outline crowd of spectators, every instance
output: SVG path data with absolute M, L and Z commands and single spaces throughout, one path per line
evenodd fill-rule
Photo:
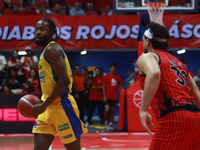
M 4 1 L 6 0 L 0 0 L 0 14 L 5 16 L 22 15 L 26 16 L 29 15 L 34 15 L 51 16 L 62 15 L 60 16 L 67 15 L 75 16 L 96 15 L 112 15 L 116 14 L 112 11 L 113 0 L 30 0 L 26 1 L 22 0 L 10 0 Z
M 22 15 L 26 16 L 29 15 L 50 16 L 54 16 L 59 15 L 61 16 L 66 15 L 75 16 L 96 15 L 116 15 L 113 10 L 113 0 L 27 0 L 29 1 L 21 0 L 0 0 L 0 15 L 9 16 L 18 15 Z M 182 6 L 189 7 L 186 5 L 191 3 L 190 0 L 170 0 L 169 2 L 169 6 Z M 141 1 L 135 0 L 139 4 L 135 5 L 141 6 Z M 198 11 L 196 12 L 199 12 L 200 8 L 199 10 L 200 1 L 198 1 Z M 124 2 L 124 0 L 120 1 Z
M 32 54 L 31 48 L 30 47 L 26 47 L 26 51 L 27 55 L 20 57 L 17 50 L 12 51 L 12 55 L 7 61 L 5 57 L 6 56 L 0 55 L 0 89 L 1 93 L 10 94 L 20 93 L 24 94 L 29 93 L 41 93 L 40 88 L 38 76 L 38 71 L 37 67 L 38 61 L 38 57 Z
M 105 124 L 108 131 L 114 130 L 113 126 L 114 116 L 114 112 L 118 102 L 118 91 L 119 87 L 122 88 L 122 80 L 121 76 L 116 73 L 117 67 L 117 63 L 112 63 L 110 66 L 110 73 L 104 75 L 104 70 L 101 68 L 95 67 L 89 71 L 86 67 L 81 69 L 79 65 L 75 65 L 73 71 L 73 82 L 72 95 L 74 96 L 80 111 L 80 119 L 85 122 L 87 126 L 93 124 L 92 119 L 93 114 L 96 106 L 98 106 L 100 122 L 101 124 Z M 17 50 L 13 50 L 11 56 L 6 60 L 5 56 L 0 54 L 0 94 L 41 94 L 37 64 L 38 66 L 38 57 L 32 53 L 31 47 L 27 46 L 25 50 L 27 54 L 20 57 Z M 84 112 L 87 112 L 87 120 L 84 119 Z M 105 98 L 108 102 L 104 104 Z M 104 111 L 104 105 L 106 106 Z

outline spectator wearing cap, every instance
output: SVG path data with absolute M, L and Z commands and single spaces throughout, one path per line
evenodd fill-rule
M 84 0 L 84 9 L 85 11 L 89 8 L 87 7 L 92 5 L 95 10 L 96 8 L 96 0 Z
M 33 60 L 35 64 L 36 67 L 38 63 L 38 59 L 37 56 L 32 54 L 32 52 L 31 47 L 28 46 L 25 48 L 27 55 L 22 57 L 21 60 L 21 62 L 25 68 L 28 67 L 29 60 Z
M 57 3 L 54 5 L 54 7 L 51 14 L 53 16 L 64 16 L 65 15 L 65 11 L 63 11 L 63 6 L 61 4 Z
M 81 6 L 80 1 L 79 3 L 78 1 L 74 3 L 74 8 L 73 6 L 70 10 L 70 16 L 85 16 L 85 13 L 83 9 L 81 9 Z
M 94 10 L 93 5 L 94 4 L 88 4 L 87 6 L 87 10 L 85 14 L 88 15 L 98 15 L 96 11 Z

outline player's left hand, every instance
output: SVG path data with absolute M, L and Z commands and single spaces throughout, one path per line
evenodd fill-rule
M 32 110 L 32 111 L 34 114 L 34 118 L 37 118 L 38 115 L 42 113 L 46 110 L 46 108 L 43 104 L 42 102 L 41 104 L 37 104 L 33 105 Z
M 140 111 L 140 116 L 141 124 L 146 131 L 151 135 L 153 135 L 153 134 L 150 130 L 148 126 L 150 123 L 150 126 L 154 128 L 154 124 L 152 123 L 150 113 L 149 115 L 147 111 Z

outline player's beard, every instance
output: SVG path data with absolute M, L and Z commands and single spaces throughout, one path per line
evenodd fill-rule
M 39 41 L 35 40 L 35 44 L 39 46 L 46 46 L 50 41 L 49 40 L 49 36 L 45 36 Z

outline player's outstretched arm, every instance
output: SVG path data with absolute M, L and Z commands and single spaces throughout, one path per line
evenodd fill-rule
M 189 82 L 190 80 L 189 84 L 190 82 L 190 86 L 193 96 L 194 94 L 195 99 L 197 99 L 197 105 L 200 110 L 200 92 L 194 80 L 189 73 Z

